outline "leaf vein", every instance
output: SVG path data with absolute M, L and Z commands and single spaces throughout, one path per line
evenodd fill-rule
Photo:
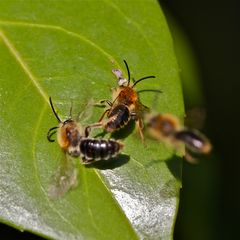
M 19 64 L 22 68 L 26 74 L 32 82 L 33 84 L 37 89 L 42 97 L 48 102 L 48 97 L 47 95 L 39 83 L 37 78 L 34 75 L 29 68 L 29 67 L 26 62 L 25 62 L 20 54 L 16 49 L 15 47 L 7 37 L 3 31 L 1 29 L 0 32 L 0 39 L 1 37 L 6 46 Z
M 119 68 L 120 66 L 119 64 L 113 56 L 108 53 L 102 48 L 86 37 L 78 33 L 68 30 L 63 27 L 55 25 L 51 25 L 36 23 L 27 22 L 23 22 L 17 21 L 18 22 L 10 21 L 4 21 L 0 20 L 0 25 L 4 25 L 9 26 L 7 25 L 20 26 L 33 27 L 54 30 L 61 31 L 71 36 L 76 37 L 87 43 L 96 49 L 109 59 L 110 61 L 115 63 Z

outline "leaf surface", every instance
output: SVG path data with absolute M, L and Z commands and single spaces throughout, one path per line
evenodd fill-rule
M 123 131 L 124 152 L 115 162 L 100 164 L 93 167 L 86 167 L 79 165 L 79 183 L 77 188 L 67 193 L 63 198 L 54 201 L 48 198 L 48 190 L 51 177 L 56 170 L 63 155 L 57 144 L 50 144 L 46 139 L 47 130 L 57 124 L 48 102 L 48 97 L 51 96 L 61 118 L 67 118 L 72 99 L 74 115 L 82 111 L 89 100 L 111 99 L 110 87 L 116 87 L 116 80 L 110 71 L 118 66 L 126 73 L 122 60 L 127 59 L 133 78 L 138 79 L 147 75 L 156 75 L 156 79 L 142 82 L 137 89 L 159 89 L 163 91 L 156 102 L 154 93 L 141 93 L 141 99 L 144 104 L 162 112 L 171 112 L 182 118 L 183 114 L 183 104 L 178 69 L 168 28 L 160 7 L 156 1 L 117 1 L 25 1 L 12 1 L 0 1 L 0 85 L 1 113 L 0 124 L 1 141 L 0 148 L 1 167 L 0 172 L 0 217 L 1 221 L 19 229 L 30 231 L 49 238 L 62 239 L 171 239 L 178 205 L 181 171 L 181 159 L 173 156 L 173 151 L 162 144 L 146 138 L 146 146 L 142 145 L 136 130 L 130 129 L 131 135 Z M 96 122 L 104 109 L 93 108 L 93 114 L 87 123 Z

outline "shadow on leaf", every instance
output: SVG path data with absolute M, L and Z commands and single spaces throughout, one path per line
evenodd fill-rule
M 114 169 L 120 167 L 125 164 L 130 160 L 130 158 L 129 156 L 124 154 L 121 154 L 117 156 L 119 157 L 112 158 L 108 160 L 103 160 L 95 162 L 91 164 L 85 166 L 85 167 L 90 168 L 96 168 L 102 170 L 110 169 Z
M 170 180 L 165 184 L 164 185 L 160 192 L 162 198 L 166 199 L 173 198 L 177 196 L 178 188 L 178 186 L 176 184 L 175 179 L 172 179 Z
M 115 139 L 124 139 L 128 137 L 134 130 L 135 126 L 135 122 L 133 120 L 129 120 L 131 121 L 127 124 L 128 125 L 111 134 L 111 137 Z
M 150 161 L 146 166 L 148 169 L 148 167 L 152 167 L 154 164 L 158 164 L 163 162 L 163 160 L 166 164 L 168 168 L 175 178 L 180 181 L 181 179 L 181 169 L 182 165 L 178 163 L 180 162 L 178 161 L 182 161 L 182 158 L 176 155 L 172 155 L 172 157 L 167 159 L 159 159 Z

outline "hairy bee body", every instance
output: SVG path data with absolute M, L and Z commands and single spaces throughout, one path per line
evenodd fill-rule
M 156 114 L 158 115 L 151 116 L 149 119 L 148 124 L 149 130 L 153 130 L 151 132 L 152 135 L 154 135 L 160 139 L 162 138 L 173 137 L 176 131 L 178 131 L 180 128 L 180 123 L 178 119 L 169 114 Z
M 113 140 L 85 138 L 80 141 L 80 154 L 83 161 L 83 164 L 88 164 L 95 161 L 102 160 L 106 160 L 110 158 L 115 157 L 120 151 L 123 148 L 123 144 Z
M 189 129 L 181 125 L 178 118 L 170 114 L 158 114 L 151 116 L 150 114 L 147 124 L 150 135 L 155 138 L 161 141 L 174 145 L 176 149 L 179 147 L 179 143 L 183 143 L 186 148 L 186 152 L 185 156 L 188 161 L 194 163 L 194 158 L 190 155 L 194 153 L 199 154 L 208 154 L 211 150 L 212 146 L 210 142 L 207 137 L 195 129 Z
M 136 91 L 130 86 L 119 86 L 118 89 L 117 101 L 115 101 L 119 104 L 123 104 L 131 108 L 135 108 L 136 104 L 138 104 L 140 102 L 139 97 Z M 113 98 L 114 100 L 115 95 L 114 93 Z

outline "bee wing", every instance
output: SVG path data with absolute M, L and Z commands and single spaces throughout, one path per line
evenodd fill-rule
M 205 108 L 201 107 L 194 107 L 194 108 L 187 110 L 185 120 L 185 126 L 190 127 L 188 128 L 193 128 L 201 130 L 203 129 L 206 118 L 206 112 Z
M 188 150 L 185 150 L 185 155 L 184 156 L 185 160 L 191 164 L 198 164 L 199 162 L 199 160 L 192 155 L 191 154 Z
M 139 102 L 136 107 L 136 111 L 138 114 L 138 115 L 142 116 L 147 113 L 150 112 L 150 108 L 144 105 L 140 102 Z
M 82 124 L 91 118 L 93 111 L 93 107 L 95 104 L 93 99 L 91 99 L 86 103 L 88 104 L 83 105 L 85 106 L 80 109 L 84 109 L 78 114 L 77 121 L 82 123 Z
M 60 164 L 56 170 L 52 177 L 52 180 L 48 190 L 49 197 L 52 199 L 57 199 L 63 197 L 70 189 L 75 188 L 78 184 L 78 169 L 72 158 L 71 158 L 67 153 L 63 159 L 62 158 Z

